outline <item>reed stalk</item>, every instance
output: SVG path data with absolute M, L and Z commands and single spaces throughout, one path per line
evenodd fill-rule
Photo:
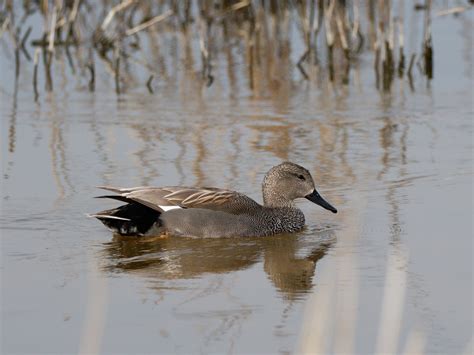
M 95 73 L 94 56 L 92 50 L 90 50 L 89 53 L 89 61 L 87 65 L 86 63 L 86 68 L 89 70 L 90 74 L 90 79 L 88 85 L 89 91 L 93 92 L 95 89 Z
M 118 50 L 116 50 L 115 53 L 114 71 L 115 85 L 115 90 L 117 95 L 120 95 L 121 93 L 120 80 L 120 54 Z
M 398 39 L 399 51 L 398 74 L 400 78 L 402 78 L 404 74 L 405 66 L 404 43 L 404 0 L 399 0 L 399 12 L 397 22 L 398 33 L 399 35 Z
M 15 66 L 15 77 L 19 78 L 21 57 L 31 60 L 28 50 L 29 45 L 42 47 L 41 52 L 45 66 L 45 84 L 48 91 L 53 90 L 54 58 L 65 54 L 72 72 L 76 76 L 75 63 L 68 46 L 92 48 L 106 64 L 106 69 L 114 79 L 116 92 L 121 92 L 127 88 L 120 86 L 120 75 L 126 75 L 126 82 L 138 83 L 130 67 L 137 64 L 145 68 L 148 79 L 168 80 L 168 75 L 157 75 L 158 69 L 166 72 L 166 58 L 161 55 L 154 58 L 144 58 L 150 54 L 142 48 L 146 38 L 152 36 L 161 42 L 178 31 L 193 31 L 197 36 L 184 36 L 187 48 L 198 48 L 201 56 L 201 77 L 206 86 L 211 86 L 215 79 L 215 69 L 212 64 L 229 45 L 245 53 L 244 64 L 248 73 L 249 86 L 251 91 L 270 88 L 270 84 L 281 80 L 278 72 L 283 66 L 294 65 L 304 80 L 313 81 L 322 58 L 327 60 L 322 70 L 332 83 L 348 85 L 350 72 L 362 51 L 370 51 L 373 55 L 376 87 L 389 92 L 396 75 L 400 78 L 409 71 L 412 81 L 416 73 L 406 68 L 404 0 L 393 2 L 389 0 L 344 1 L 336 0 L 291 1 L 285 2 L 238 0 L 205 0 L 195 3 L 189 0 L 182 1 L 164 0 L 157 2 L 144 2 L 136 0 L 124 0 L 118 1 L 98 0 L 93 4 L 88 0 L 40 0 L 36 8 L 25 1 L 23 16 L 17 16 L 21 8 L 16 2 L 8 1 L 4 11 L 4 20 L 0 25 L 0 38 L 7 30 L 11 35 Z M 433 44 L 431 28 L 432 0 L 426 1 L 412 10 L 424 11 L 424 34 L 417 64 L 429 80 L 433 78 Z M 29 39 L 33 32 L 32 27 L 22 28 L 26 21 L 36 11 L 43 19 L 43 34 L 38 38 Z M 92 92 L 95 88 L 95 66 L 89 61 L 82 62 L 78 59 L 79 73 L 90 73 L 89 88 Z M 436 12 L 436 16 L 461 13 L 467 10 L 465 5 Z M 295 39 L 304 45 L 301 52 L 291 64 L 291 52 Z M 291 32 L 295 23 L 302 35 L 300 39 L 295 36 Z M 392 4 L 398 7 L 396 18 L 392 13 Z M 55 51 L 58 46 L 66 47 L 64 51 Z M 137 59 L 137 53 L 144 57 Z M 150 84 L 145 86 L 150 92 Z M 366 39 L 369 46 L 364 46 Z
M 34 63 L 33 80 L 34 100 L 36 102 L 38 101 L 39 95 L 37 84 L 37 80 L 38 68 L 39 57 L 41 50 L 40 48 L 36 48 L 35 50 L 34 57 Z
M 433 77 L 433 50 L 431 32 L 431 10 L 432 0 L 426 0 L 425 5 L 426 9 L 425 9 L 424 32 L 423 52 L 424 66 L 424 70 L 425 74 L 430 81 Z

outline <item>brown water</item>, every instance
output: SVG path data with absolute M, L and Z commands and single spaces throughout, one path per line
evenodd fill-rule
M 297 73 L 260 94 L 248 90 L 243 63 L 229 64 L 226 58 L 216 59 L 217 80 L 209 89 L 190 79 L 183 62 L 176 63 L 151 96 L 142 87 L 132 88 L 118 98 L 113 91 L 113 79 L 104 71 L 98 76 L 96 93 L 87 92 L 87 78 L 71 79 L 66 62 L 56 66 L 54 93 L 43 93 L 35 105 L 31 88 L 31 65 L 25 65 L 15 94 L 13 88 L 13 61 L 7 49 L 2 48 L 1 118 L 2 193 L 1 220 L 2 254 L 1 353 L 138 353 L 159 352 L 280 353 L 315 350 L 315 341 L 325 339 L 323 350 L 365 353 L 380 350 L 399 352 L 416 349 L 429 353 L 462 353 L 472 342 L 473 85 L 472 14 L 466 13 L 462 19 L 445 17 L 434 20 L 435 75 L 431 84 L 418 75 L 412 92 L 407 82 L 396 81 L 391 93 L 381 94 L 374 87 L 371 56 L 362 57 L 348 87 L 332 86 L 325 81 L 318 84 L 301 81 Z M 99 193 L 94 185 L 212 185 L 240 190 L 260 201 L 260 184 L 266 170 L 283 160 L 290 160 L 306 166 L 314 175 L 320 192 L 341 212 L 336 216 L 306 201 L 299 204 L 305 213 L 308 227 L 299 234 L 257 239 L 194 240 L 190 239 L 142 240 L 115 238 L 99 223 L 84 216 L 115 204 L 91 199 Z M 385 329 L 391 329 L 395 340 L 386 341 Z

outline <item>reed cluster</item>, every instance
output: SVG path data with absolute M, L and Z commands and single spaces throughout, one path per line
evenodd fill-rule
M 429 79 L 433 79 L 433 45 L 431 29 L 432 4 L 430 0 L 416 6 L 411 2 L 384 0 L 310 0 L 279 1 L 275 0 L 182 0 L 139 1 L 135 0 L 25 0 L 21 1 L 3 0 L 0 16 L 0 37 L 10 39 L 15 59 L 15 78 L 20 75 L 22 57 L 33 64 L 33 89 L 36 100 L 39 96 L 38 81 L 38 68 L 41 57 L 43 62 L 46 91 L 53 91 L 52 68 L 59 55 L 65 55 L 74 75 L 78 64 L 81 74 L 88 73 L 88 89 L 95 91 L 96 57 L 104 62 L 114 79 L 116 93 L 120 94 L 126 87 L 122 72 L 132 65 L 140 65 L 148 74 L 144 85 L 152 94 L 154 78 L 160 77 L 155 62 L 145 50 L 147 35 L 151 41 L 162 35 L 178 35 L 192 47 L 198 47 L 201 59 L 199 70 L 202 82 L 209 87 L 217 77 L 214 70 L 215 59 L 224 48 L 238 44 L 243 54 L 250 90 L 264 75 L 268 83 L 277 78 L 282 66 L 294 66 L 303 80 L 313 80 L 317 74 L 336 84 L 347 85 L 351 79 L 350 72 L 363 52 L 372 52 L 376 85 L 380 90 L 389 91 L 396 76 L 402 78 L 406 75 L 413 89 L 413 68 L 416 63 L 421 73 Z M 424 11 L 424 34 L 417 53 L 407 53 L 405 46 L 405 15 L 407 11 Z M 31 16 L 42 16 L 43 31 L 32 31 L 32 27 L 27 25 Z M 303 43 L 301 52 L 291 56 L 292 45 L 296 37 Z M 88 53 L 84 58 L 73 58 L 71 47 Z M 466 9 L 462 7 L 448 10 L 452 14 Z M 28 51 L 31 46 L 35 48 L 33 59 Z

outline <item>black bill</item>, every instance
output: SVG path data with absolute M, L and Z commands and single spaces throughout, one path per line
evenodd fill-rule
M 313 202 L 314 203 L 319 205 L 324 208 L 333 212 L 333 213 L 337 213 L 337 209 L 335 208 L 320 196 L 320 194 L 314 188 L 313 192 L 305 196 L 305 198 Z

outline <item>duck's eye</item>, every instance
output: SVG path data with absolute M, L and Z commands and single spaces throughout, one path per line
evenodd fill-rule
M 300 175 L 297 176 L 299 179 L 304 181 L 305 179 L 305 177 L 304 176 L 300 174 Z

